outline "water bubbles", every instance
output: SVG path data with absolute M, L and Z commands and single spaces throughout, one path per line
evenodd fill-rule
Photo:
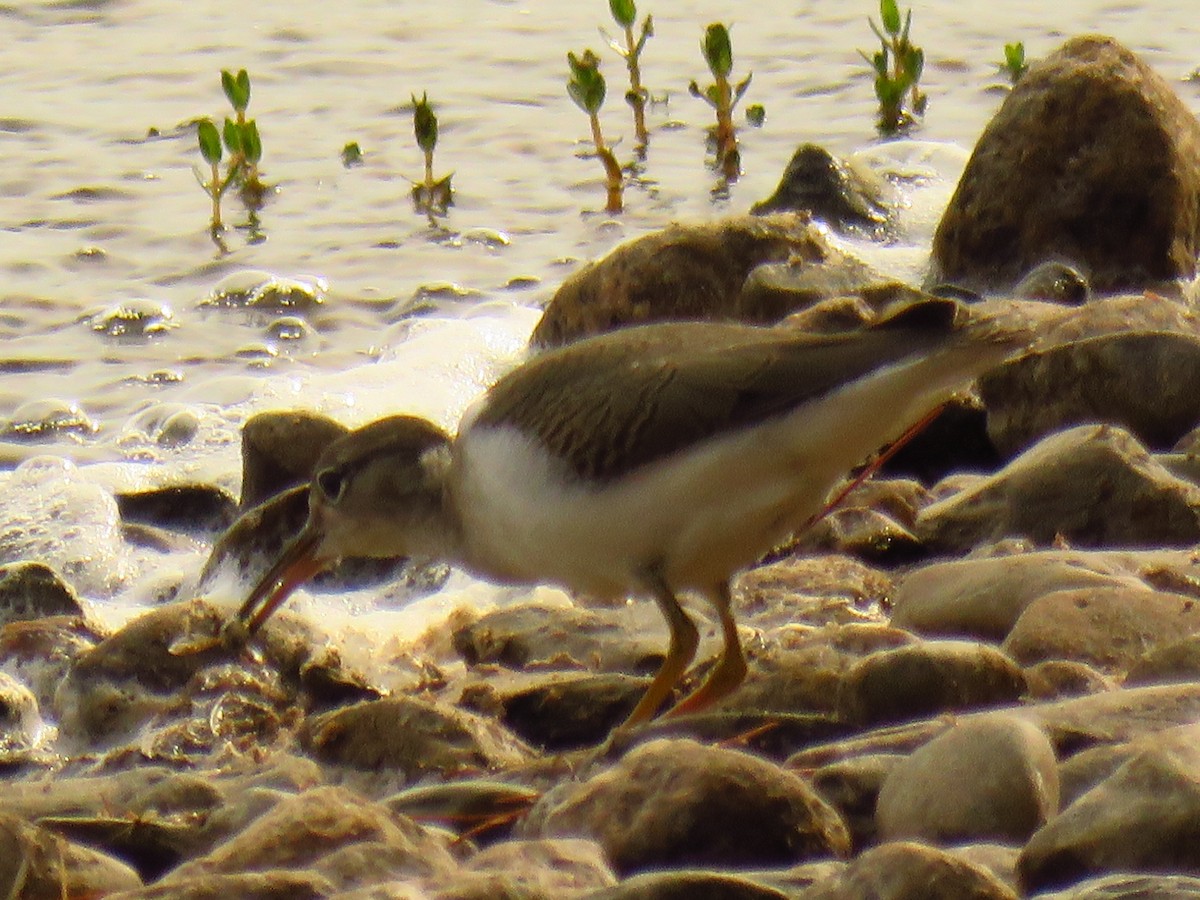
M 77 403 L 55 398 L 44 398 L 25 402 L 16 409 L 10 419 L 0 422 L 0 437 L 21 440 L 49 440 L 65 434 L 81 436 L 90 436 L 98 430 L 98 426 Z
M 201 302 L 201 306 L 231 309 L 247 309 L 279 312 L 308 312 L 323 303 L 327 285 L 323 279 L 290 279 L 259 270 L 244 270 L 225 277 L 214 288 L 208 297 Z
M 172 308 L 168 304 L 144 298 L 138 298 L 117 303 L 91 316 L 89 321 L 93 331 L 112 338 L 140 338 L 160 335 L 177 326 Z

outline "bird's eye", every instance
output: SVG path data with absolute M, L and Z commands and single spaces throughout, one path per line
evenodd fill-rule
M 340 469 L 334 468 L 321 470 L 315 477 L 315 483 L 317 487 L 324 496 L 327 502 L 335 504 L 339 502 L 345 490 L 347 482 L 345 475 Z

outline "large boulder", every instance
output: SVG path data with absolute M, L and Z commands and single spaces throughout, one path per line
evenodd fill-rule
M 1130 51 L 1107 36 L 1074 37 L 1023 76 L 981 136 L 935 234 L 932 257 L 935 278 L 979 291 L 1008 288 L 1032 267 L 1051 257 L 1063 257 L 1085 268 L 1095 289 L 1109 291 L 1193 276 L 1200 242 L 1200 124 L 1166 82 Z

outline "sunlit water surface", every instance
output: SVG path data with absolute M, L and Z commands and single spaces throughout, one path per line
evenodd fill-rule
M 926 48 L 929 110 L 914 143 L 881 143 L 873 130 L 874 98 L 858 48 L 871 49 L 867 1 L 767 0 L 751 4 L 642 1 L 656 25 L 644 57 L 644 77 L 653 95 L 650 145 L 619 216 L 604 215 L 600 164 L 583 156 L 588 123 L 565 94 L 566 50 L 603 49 L 610 88 L 603 124 L 622 161 L 633 161 L 632 122 L 620 96 L 624 68 L 596 31 L 608 22 L 607 3 L 359 0 L 351 3 L 124 0 L 0 5 L 5 40 L 0 56 L 0 382 L 0 561 L 30 555 L 55 563 L 108 617 L 117 618 L 198 570 L 205 552 L 154 554 L 122 543 L 111 491 L 198 478 L 237 490 L 239 423 L 256 410 L 285 406 L 319 408 L 353 425 L 396 410 L 418 412 L 451 427 L 469 401 L 519 357 L 542 304 L 579 263 L 673 220 L 699 221 L 741 211 L 770 193 L 796 144 L 814 140 L 841 154 L 861 151 L 881 171 L 909 175 L 902 238 L 889 247 L 860 247 L 858 252 L 899 277 L 918 277 L 934 226 L 970 148 L 1006 93 L 996 67 L 1004 43 L 1021 39 L 1031 57 L 1046 54 L 1070 35 L 1093 31 L 1112 34 L 1141 53 L 1199 109 L 1194 2 L 1009 1 L 916 0 L 913 37 Z M 225 115 L 218 70 L 249 68 L 267 179 L 276 188 L 260 217 L 260 240 L 235 227 L 219 252 L 207 233 L 207 200 L 195 182 L 195 118 Z M 736 78 L 754 71 L 746 101 L 766 105 L 765 126 L 740 129 L 744 175 L 732 186 L 720 181 L 705 154 L 709 109 L 687 93 L 689 79 L 708 80 L 698 47 L 703 25 L 732 16 Z M 422 173 L 407 102 L 424 91 L 435 102 L 442 128 L 435 169 L 454 172 L 457 204 L 435 227 L 412 210 L 407 179 Z M 221 280 L 251 269 L 324 286 L 324 303 L 293 321 L 277 313 L 206 305 Z M 460 602 L 493 603 L 499 593 L 457 574 L 444 591 L 388 618 L 390 629 L 411 634 Z M 170 315 L 153 334 L 120 337 L 97 329 L 98 312 L 126 303 Z M 80 426 L 31 438 L 13 430 L 53 408 L 76 409 Z M 363 166 L 344 168 L 339 151 L 352 140 L 366 151 Z M 232 196 L 225 203 L 229 221 L 243 224 L 247 215 Z M 350 603 L 359 612 L 378 606 L 377 591 Z

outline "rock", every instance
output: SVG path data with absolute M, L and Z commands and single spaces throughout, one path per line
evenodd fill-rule
M 1107 743 L 1116 743 L 1200 720 L 1200 683 L 1184 683 L 1129 688 L 1030 706 L 1020 711 L 1020 715 L 1043 728 L 1050 736 L 1060 755 L 1066 756 L 1080 749 Z
M 1193 276 L 1200 240 L 1200 125 L 1168 83 L 1128 50 L 1107 36 L 1086 36 L 1070 39 L 1057 51 L 1030 67 L 980 137 L 932 242 L 935 278 L 981 292 L 1009 287 L 1025 272 L 1050 257 L 1068 260 L 1086 270 L 1097 290 L 1109 291 Z
M 1138 752 L 1138 739 L 1115 744 L 1101 744 L 1083 749 L 1061 763 L 1059 767 L 1060 799 L 1062 808 L 1066 808 L 1111 775 Z M 1157 738 L 1157 733 L 1150 733 L 1147 738 L 1151 740 Z
M 956 471 L 989 472 L 999 468 L 1002 462 L 989 433 L 989 414 L 977 396 L 972 393 L 958 393 L 949 399 L 936 417 L 901 446 L 883 465 L 881 472 L 891 477 L 902 476 L 914 478 L 925 484 L 931 484 Z
M 936 562 L 910 572 L 900 581 L 893 598 L 891 622 L 895 626 L 928 635 L 969 636 L 998 641 L 1004 639 L 1025 609 L 1037 598 L 1056 590 L 1081 587 L 1120 587 L 1150 590 L 1133 572 L 1125 557 L 1110 552 L 1050 550 L 1011 555 Z
M 1145 900 L 1149 898 L 1171 898 L 1178 900 L 1189 898 L 1200 898 L 1200 877 L 1188 875 L 1166 875 L 1119 873 L 1085 880 L 1059 892 L 1039 894 L 1039 900 Z
M 1051 659 L 1068 659 L 1085 662 L 1111 673 L 1123 673 L 1151 649 L 1171 642 L 1181 634 L 1200 629 L 1200 602 L 1191 596 L 1154 591 L 1116 587 L 1092 587 L 1052 592 L 1034 601 L 1021 615 L 1004 644 L 1004 649 L 1024 665 Z
M 848 556 L 836 554 L 789 555 L 775 561 L 749 569 L 736 576 L 733 587 L 734 607 L 739 622 L 763 630 L 783 628 L 793 629 L 798 624 L 815 626 L 850 625 L 878 617 L 878 612 L 894 590 L 893 578 L 889 574 Z M 892 633 L 887 640 L 893 646 L 904 641 L 898 633 Z M 903 491 L 898 486 L 892 496 L 900 495 Z
M 461 710 L 413 697 L 399 696 L 366 701 L 307 718 L 300 733 L 301 744 L 318 761 L 376 775 L 387 784 L 397 778 L 403 781 L 415 780 L 427 773 L 452 774 L 474 770 L 490 770 L 521 763 L 532 757 L 530 751 L 493 721 Z
M 826 625 L 799 635 L 779 634 L 776 641 L 748 651 L 748 674 L 737 690 L 721 703 L 719 708 L 785 713 L 801 711 L 832 712 L 837 710 L 839 685 L 847 674 L 865 655 L 902 646 L 913 641 L 912 636 L 902 631 L 875 624 Z
M 1024 672 L 1027 686 L 1027 698 L 1045 701 L 1085 695 L 1118 689 L 1115 681 L 1087 664 L 1071 660 L 1049 659 L 1025 668 Z
M 1200 636 L 1191 634 L 1181 639 L 1155 643 L 1129 669 L 1124 680 L 1125 685 L 1135 685 L 1187 681 L 1200 681 Z
M 139 767 L 99 775 L 75 775 L 59 773 L 52 779 L 9 781 L 0 800 L 0 813 L 38 822 L 70 840 L 99 849 L 134 866 L 143 880 L 155 881 L 184 860 L 203 854 L 275 805 L 283 792 L 292 792 L 312 786 L 320 775 L 315 764 L 297 757 L 276 754 L 249 762 L 193 772 L 174 771 L 139 760 Z
M 865 322 L 873 321 L 888 307 L 924 296 L 911 288 L 888 280 L 857 259 L 834 249 L 828 249 L 818 258 L 798 256 L 777 262 L 765 262 L 749 272 L 729 316 L 742 321 L 767 324 L 783 321 L 785 327 L 797 329 L 815 324 L 827 331 L 840 319 L 848 327 L 854 327 L 860 314 Z M 855 297 L 859 302 L 848 306 L 843 303 L 818 310 L 824 301 Z
M 976 546 L 1014 536 L 1025 537 L 1045 546 L 1064 539 L 1080 546 L 1187 546 L 1200 540 L 1200 488 L 1176 478 L 1154 460 L 1128 432 L 1111 426 L 1079 426 L 1047 437 L 995 474 L 955 495 L 927 506 L 918 517 L 916 533 L 927 547 L 944 552 L 965 552 Z M 1094 486 L 1092 490 L 1081 490 L 1080 485 Z
M 342 890 L 390 878 L 411 877 L 446 877 L 458 868 L 443 840 L 407 819 L 344 788 L 328 786 L 315 788 L 282 800 L 239 833 L 200 858 L 185 862 L 159 882 L 160 886 L 183 886 L 205 874 L 227 874 L 274 869 L 311 872 L 322 875 Z
M 198 874 L 185 883 L 168 882 L 121 893 L 106 895 L 106 900 L 226 900 L 231 897 L 240 900 L 325 900 L 336 894 L 336 886 L 328 879 L 314 872 L 276 870 L 231 874 Z
M 887 181 L 863 165 L 834 157 L 825 148 L 807 142 L 796 149 L 784 172 L 780 182 L 771 197 L 752 206 L 751 213 L 757 215 L 784 211 L 804 212 L 840 231 L 863 231 L 872 235 L 880 233 L 888 223 L 890 208 L 894 203 Z
M 667 320 L 732 320 L 738 297 L 751 270 L 765 262 L 783 262 L 795 256 L 816 265 L 836 254 L 806 215 L 780 214 L 766 217 L 746 216 L 698 225 L 675 225 L 622 244 L 603 259 L 592 263 L 567 278 L 550 301 L 530 340 L 535 347 L 557 346 L 620 326 Z
M 952 852 L 911 842 L 890 842 L 870 849 L 853 860 L 839 877 L 818 883 L 803 895 L 805 900 L 871 900 L 876 897 L 891 900 L 1016 900 L 1017 894 L 984 867 L 978 866 Z
M 194 533 L 209 533 L 222 531 L 233 522 L 237 514 L 236 502 L 230 494 L 215 485 L 179 485 L 142 491 L 119 493 L 114 495 L 123 522 L 150 525 L 172 530 Z
M 37 699 L 27 687 L 5 672 L 0 671 L 0 761 L 11 751 L 28 749 L 39 743 L 42 736 L 43 725 Z
M 1050 260 L 1036 266 L 1015 285 L 1012 292 L 1014 297 L 1070 305 L 1077 305 L 1087 302 L 1091 297 L 1091 289 L 1087 277 L 1074 266 L 1059 260 Z
M 1159 734 L 1101 784 L 1084 795 L 1032 836 L 1022 851 L 1019 866 L 1022 885 L 1031 892 L 1074 883 L 1085 876 L 1119 872 L 1193 873 L 1200 869 L 1200 726 L 1188 725 Z
M 781 865 L 823 855 L 846 855 L 850 838 L 840 818 L 800 778 L 772 764 L 742 752 L 706 747 L 690 741 L 663 739 L 637 746 L 612 767 L 578 783 L 564 782 L 541 798 L 522 826 L 528 836 L 584 836 L 600 842 L 617 872 L 625 875 L 651 868 L 698 865 L 739 867 Z
M 534 668 L 593 669 L 604 672 L 653 675 L 662 661 L 667 642 L 667 634 L 660 615 L 652 604 L 635 604 L 632 608 L 592 610 L 571 606 L 531 603 L 495 609 L 454 629 L 452 639 L 454 649 L 470 665 L 497 664 L 516 669 Z
M 878 842 L 875 813 L 879 792 L 888 774 L 904 757 L 899 754 L 878 753 L 862 755 L 830 763 L 820 767 L 811 774 L 810 780 L 818 794 L 837 809 L 849 827 L 855 848 L 867 847 Z
M 843 680 L 838 697 L 838 711 L 842 718 L 864 725 L 910 720 L 941 712 L 1015 702 L 1025 690 L 1025 679 L 1013 660 L 990 645 L 961 641 L 928 641 L 871 654 L 852 667 Z
M 557 751 L 599 744 L 632 711 L 649 685 L 649 679 L 615 673 L 535 674 L 510 686 L 503 681 L 497 684 L 494 678 L 481 681 L 465 689 L 459 703 L 465 707 L 486 714 L 496 714 L 504 724 L 524 740 L 547 751 Z
M 40 562 L 25 560 L 0 565 L 0 627 L 16 622 L 35 620 L 55 616 L 83 617 L 85 613 L 73 588 L 59 577 L 52 568 Z
M 434 896 L 438 900 L 493 900 L 510 897 L 552 900 L 588 892 L 588 897 L 616 884 L 616 879 L 608 865 L 598 844 L 591 841 L 567 838 L 540 840 L 513 840 L 494 844 L 471 857 L 453 879 L 453 884 L 438 891 Z
M 327 447 L 350 430 L 347 426 L 320 414 L 301 410 L 261 412 L 247 419 L 242 428 L 242 478 L 241 505 L 244 510 L 255 506 L 286 489 L 308 482 L 317 461 Z
M 709 871 L 700 869 L 684 869 L 659 872 L 649 872 L 627 879 L 612 887 L 587 895 L 587 900 L 700 900 L 789 900 L 794 894 L 750 875 L 730 872 Z
M 529 787 L 486 779 L 459 778 L 452 781 L 419 785 L 403 789 L 381 800 L 389 809 L 422 822 L 434 823 L 456 831 L 472 833 L 477 841 L 484 834 L 491 838 L 503 836 L 507 831 L 504 826 L 513 822 L 538 800 L 540 792 Z
M 1122 426 L 1151 448 L 1164 450 L 1179 442 L 1200 420 L 1200 335 L 1140 330 L 1098 336 L 1036 350 L 997 367 L 979 378 L 980 393 L 988 410 L 988 432 L 999 451 L 1009 457 L 1047 434 L 1077 424 L 1099 422 Z
M 0 893 L 7 897 L 37 900 L 65 897 L 113 896 L 116 892 L 142 886 L 141 879 L 129 866 L 92 848 L 70 842 L 48 830 L 22 821 L 9 814 L 0 812 Z
M 12 622 L 0 629 L 0 667 L 16 676 L 33 691 L 40 708 L 53 709 L 55 694 L 78 658 L 96 645 L 99 638 L 81 618 L 74 616 L 53 616 L 29 621 Z
M 880 837 L 885 841 L 909 838 L 937 843 L 972 840 L 1024 841 L 1059 810 L 1059 790 L 1056 754 L 1044 732 L 1034 725 L 1008 714 L 992 714 L 963 720 L 891 768 L 880 789 L 876 811 Z

